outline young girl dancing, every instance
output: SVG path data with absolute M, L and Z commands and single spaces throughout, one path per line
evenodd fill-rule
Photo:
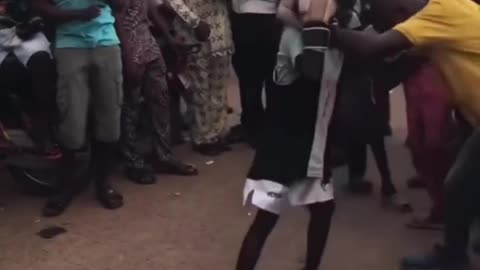
M 254 204 L 259 210 L 242 244 L 236 268 L 238 270 L 253 270 L 268 236 L 275 226 L 282 211 L 286 206 L 305 206 L 310 212 L 305 270 L 314 270 L 318 269 L 326 243 L 335 206 L 332 186 L 330 185 L 331 172 L 328 137 L 330 121 L 333 114 L 338 82 L 344 57 L 340 51 L 328 48 L 328 40 L 312 40 L 307 37 L 311 28 L 302 28 L 301 9 L 296 1 L 283 0 L 279 7 L 279 17 L 287 22 L 281 38 L 274 75 L 275 88 L 272 92 L 272 102 L 266 110 L 265 130 L 246 180 L 244 191 L 244 202 Z M 305 61 L 305 51 L 311 49 L 322 59 L 315 73 L 310 61 Z M 316 74 L 320 74 L 319 80 L 311 80 Z M 320 26 L 313 30 L 327 31 Z M 306 76 L 308 72 L 314 76 Z M 308 68 L 310 72 L 303 71 Z

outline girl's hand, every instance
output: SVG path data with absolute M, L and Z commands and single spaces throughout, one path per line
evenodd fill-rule
M 336 0 L 299 0 L 299 11 L 301 15 L 303 24 L 307 24 L 310 22 L 321 22 L 328 25 L 331 21 L 337 11 L 337 7 Z

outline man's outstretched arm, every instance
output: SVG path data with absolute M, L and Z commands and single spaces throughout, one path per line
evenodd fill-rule
M 413 45 L 403 34 L 395 30 L 390 30 L 381 34 L 369 32 L 364 32 L 342 29 L 336 27 L 332 29 L 331 36 L 331 41 L 334 47 L 337 47 L 344 51 L 363 57 L 384 57 L 396 54 L 404 50 L 410 49 Z

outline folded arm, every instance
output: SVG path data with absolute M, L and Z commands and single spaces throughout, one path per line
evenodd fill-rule
M 64 23 L 79 20 L 84 20 L 86 16 L 85 10 L 64 10 L 59 8 L 54 4 L 49 1 L 51 0 L 36 0 L 32 2 L 32 6 L 35 11 L 40 15 L 56 23 Z

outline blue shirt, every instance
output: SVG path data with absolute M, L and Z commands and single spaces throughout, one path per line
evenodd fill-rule
M 115 20 L 110 7 L 100 0 L 54 0 L 57 7 L 64 10 L 71 10 L 84 9 L 94 5 L 100 5 L 104 6 L 100 16 L 90 21 L 74 21 L 57 26 L 55 48 L 92 48 L 118 45 L 120 43 L 114 27 Z

